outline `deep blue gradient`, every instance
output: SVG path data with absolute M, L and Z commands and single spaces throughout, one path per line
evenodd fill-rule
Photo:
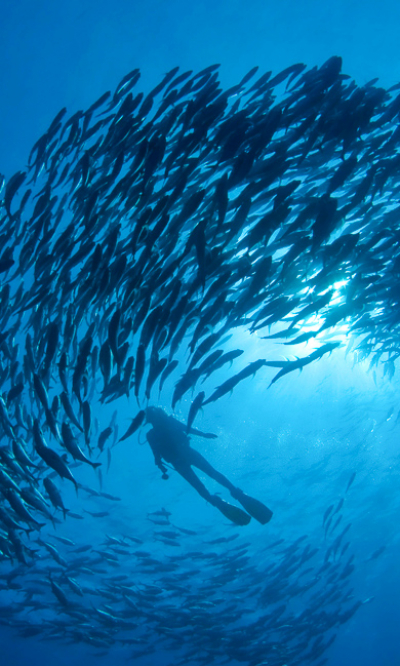
M 254 64 L 276 73 L 296 61 L 318 66 L 333 54 L 343 57 L 343 69 L 361 85 L 378 76 L 383 87 L 400 81 L 398 49 L 399 4 L 393 0 L 340 0 L 328 3 L 315 0 L 206 0 L 190 3 L 179 0 L 70 0 L 65 3 L 43 0 L 2 0 L 0 22 L 0 173 L 8 177 L 25 166 L 31 147 L 64 105 L 70 113 L 87 107 L 106 90 L 112 90 L 124 74 L 137 66 L 142 72 L 139 90 L 149 91 L 172 66 L 195 70 L 220 62 L 222 86 L 235 85 Z M 340 351 L 266 389 L 274 373 L 267 368 L 222 399 L 208 406 L 195 424 L 200 428 L 218 433 L 218 440 L 200 444 L 203 453 L 240 486 L 266 502 L 274 510 L 274 519 L 265 527 L 253 523 L 241 535 L 261 558 L 264 544 L 283 538 L 291 542 L 306 533 L 315 546 L 324 547 L 322 516 L 327 507 L 342 498 L 352 472 L 357 476 L 345 499 L 344 512 L 356 565 L 351 581 L 355 599 L 369 600 L 348 623 L 339 628 L 335 642 L 328 652 L 329 666 L 395 666 L 400 663 L 400 650 L 398 641 L 400 577 L 398 564 L 399 520 L 399 382 L 396 374 L 391 381 L 378 369 L 369 372 L 369 360 L 360 361 L 347 347 L 346 338 Z M 195 531 L 189 548 L 200 551 L 204 540 L 230 534 L 227 523 L 174 473 L 166 484 L 155 467 L 149 450 L 135 439 L 120 444 L 115 451 L 103 489 L 122 498 L 105 524 L 94 520 L 68 521 L 62 534 L 81 543 L 102 537 L 103 533 L 129 531 L 147 541 L 152 533 L 147 513 L 165 507 L 172 512 L 175 523 Z M 90 648 L 16 637 L 14 631 L 0 626 L 0 663 L 5 666 L 59 666 L 125 663 L 126 653 L 112 652 L 100 661 Z M 273 359 L 286 355 L 288 349 L 270 343 L 268 347 L 245 336 L 230 341 L 231 348 L 245 349 L 247 363 L 266 354 Z M 132 399 L 118 402 L 119 431 L 124 432 L 137 408 Z M 135 663 L 161 665 L 171 663 L 171 656 L 160 653 Z M 65 499 L 78 512 L 80 499 L 64 484 Z M 190 400 L 188 396 L 179 406 L 176 416 L 186 416 Z M 382 555 L 371 561 L 370 557 L 380 546 L 387 546 Z M 206 385 L 208 393 L 219 383 L 214 377 Z M 160 404 L 169 407 L 171 396 L 166 392 Z M 87 484 L 95 486 L 96 477 L 88 471 Z M 102 509 L 94 503 L 86 505 L 94 512 Z

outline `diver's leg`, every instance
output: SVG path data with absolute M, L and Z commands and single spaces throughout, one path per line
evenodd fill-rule
M 215 480 L 230 491 L 232 497 L 238 501 L 248 513 L 262 524 L 266 524 L 272 518 L 272 511 L 261 502 L 247 495 L 240 489 L 236 487 L 223 475 L 213 468 L 211 464 L 195 449 L 190 448 L 190 456 L 189 460 L 191 464 L 199 469 Z
M 215 469 L 199 452 L 194 449 L 190 448 L 190 459 L 189 457 L 190 464 L 198 468 L 231 492 L 237 490 L 235 486 L 222 474 Z
M 176 470 L 189 484 L 193 486 L 202 497 L 211 503 L 213 503 L 213 497 L 202 482 L 197 476 L 191 468 L 190 465 L 174 465 Z
M 238 525 L 245 525 L 249 523 L 251 516 L 239 508 L 229 504 L 216 495 L 212 495 L 193 471 L 189 465 L 174 465 L 177 472 L 196 489 L 199 494 L 207 501 L 215 507 L 219 509 L 223 515 L 233 522 Z

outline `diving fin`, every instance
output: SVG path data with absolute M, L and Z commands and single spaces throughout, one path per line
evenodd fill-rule
M 213 496 L 212 503 L 215 507 L 219 509 L 224 516 L 237 525 L 243 526 L 248 524 L 252 518 L 248 514 L 238 507 L 237 507 L 226 502 L 217 496 Z
M 234 498 L 238 500 L 245 510 L 255 519 L 263 525 L 267 523 L 271 520 L 273 513 L 268 507 L 258 500 L 245 494 L 245 493 L 239 490 L 236 492 L 231 493 Z

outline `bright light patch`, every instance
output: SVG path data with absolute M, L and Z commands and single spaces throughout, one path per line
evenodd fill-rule
M 348 280 L 343 280 L 334 283 L 333 286 L 336 291 L 339 291 L 340 289 L 348 284 Z

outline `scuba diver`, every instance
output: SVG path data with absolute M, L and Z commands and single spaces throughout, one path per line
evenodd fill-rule
M 252 517 L 262 524 L 266 524 L 272 518 L 272 511 L 265 506 L 262 502 L 247 495 L 228 480 L 224 475 L 219 472 L 196 450 L 190 446 L 190 440 L 186 433 L 187 427 L 173 417 L 166 414 L 161 408 L 147 407 L 146 412 L 146 421 L 152 425 L 152 429 L 147 432 L 146 436 L 155 458 L 155 463 L 161 471 L 163 479 L 168 479 L 167 467 L 163 464 L 163 460 L 171 465 L 187 482 L 191 484 L 204 499 L 221 511 L 224 516 L 238 525 L 247 525 Z M 193 470 L 192 466 L 197 468 L 229 490 L 232 497 L 241 504 L 244 510 L 223 500 L 217 495 L 211 494 Z M 190 427 L 189 433 L 200 436 L 210 438 L 215 436 Z

